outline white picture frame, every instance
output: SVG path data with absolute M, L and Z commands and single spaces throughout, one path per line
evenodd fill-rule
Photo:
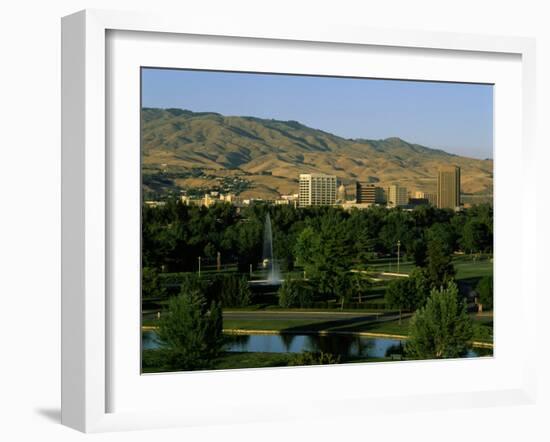
M 251 387 L 240 402 L 232 404 L 239 413 L 225 413 L 220 409 L 228 403 L 221 401 L 218 408 L 204 404 L 191 408 L 170 406 L 164 407 L 142 405 L 134 409 L 113 407 L 110 396 L 114 388 L 114 358 L 111 341 L 116 330 L 117 316 L 111 311 L 112 265 L 116 258 L 109 247 L 118 229 L 114 228 L 112 186 L 119 169 L 113 164 L 109 145 L 112 134 L 107 127 L 116 112 L 109 108 L 110 80 L 108 65 L 117 52 L 109 52 L 108 33 L 138 32 L 158 39 L 191 36 L 209 36 L 230 41 L 234 39 L 290 45 L 332 45 L 334 52 L 352 48 L 370 47 L 381 53 L 397 48 L 404 50 L 428 50 L 435 58 L 450 54 L 470 54 L 481 63 L 492 54 L 514 57 L 520 70 L 519 90 L 508 91 L 519 100 L 521 111 L 510 116 L 518 143 L 508 160 L 521 159 L 524 176 L 523 187 L 511 191 L 523 202 L 515 220 L 500 230 L 502 239 L 510 228 L 519 227 L 519 235 L 516 245 L 522 257 L 520 275 L 527 275 L 527 259 L 535 242 L 535 204 L 528 171 L 534 162 L 535 48 L 533 39 L 406 31 L 394 31 L 308 24 L 303 26 L 242 22 L 218 23 L 198 18 L 184 20 L 174 17 L 92 10 L 87 10 L 62 18 L 62 385 L 62 423 L 85 432 L 209 424 L 214 421 L 230 423 L 328 415 L 329 404 L 337 401 L 340 414 L 369 414 L 375 410 L 391 412 L 407 409 L 433 409 L 496 405 L 504 403 L 533 403 L 536 391 L 535 324 L 524 314 L 528 306 L 536 304 L 536 288 L 532 279 L 521 277 L 516 284 L 521 293 L 516 320 L 520 321 L 526 339 L 532 338 L 524 350 L 510 380 L 486 389 L 477 386 L 451 392 L 439 391 L 439 383 L 423 395 L 417 392 L 377 394 L 376 401 L 360 388 L 354 395 L 340 395 L 335 389 L 324 397 L 312 395 L 305 408 L 302 402 L 282 407 L 276 402 L 270 407 L 261 403 L 260 394 Z M 304 386 L 308 379 L 322 373 L 325 379 L 343 374 L 353 381 L 365 365 L 284 369 L 285 382 L 299 382 Z M 238 381 L 242 371 L 231 373 L 208 373 L 204 379 L 217 385 Z M 170 388 L 170 375 L 156 376 L 155 387 L 143 387 L 167 396 L 165 388 Z M 249 378 L 251 385 L 268 380 L 265 370 L 253 370 Z M 430 364 L 408 363 L 407 374 L 435 368 Z M 464 370 L 464 361 L 443 361 L 450 370 Z M 497 238 L 495 255 L 497 260 L 506 253 Z M 398 365 L 384 366 L 396 375 L 404 374 Z M 495 282 L 497 292 L 507 290 L 503 283 L 499 287 L 497 271 Z M 494 368 L 488 365 L 480 368 L 489 376 Z M 504 321 L 504 326 L 495 332 L 508 338 Z M 194 374 L 193 383 L 201 384 L 201 374 Z M 504 175 L 507 162 L 503 160 L 503 168 L 495 173 Z M 283 379 L 271 379 L 275 389 Z M 380 370 L 381 364 L 373 364 L 372 370 Z M 495 360 L 499 361 L 498 338 Z

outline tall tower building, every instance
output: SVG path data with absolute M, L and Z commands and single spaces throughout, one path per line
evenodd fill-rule
M 384 189 L 373 184 L 362 182 L 356 182 L 356 202 L 362 204 L 376 204 L 385 203 L 385 194 Z
M 460 173 L 460 168 L 457 166 L 442 166 L 439 170 L 437 184 L 437 208 L 447 208 L 455 210 L 460 207 L 461 202 L 460 197 L 461 189 L 460 180 L 461 180 Z
M 393 207 L 406 206 L 408 203 L 408 193 L 407 188 L 397 185 L 390 185 L 387 190 L 387 203 L 388 207 Z
M 299 179 L 299 207 L 326 205 L 332 205 L 336 203 L 337 187 L 337 181 L 336 176 L 332 175 L 316 174 L 300 174 Z

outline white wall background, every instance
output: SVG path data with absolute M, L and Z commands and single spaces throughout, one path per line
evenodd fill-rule
M 2 197 L 0 217 L 0 325 L 3 331 L 0 352 L 0 439 L 7 441 L 30 440 L 81 440 L 88 437 L 59 425 L 60 311 L 60 17 L 84 8 L 100 8 L 128 10 L 168 10 L 176 14 L 208 14 L 230 18 L 234 14 L 276 22 L 290 19 L 394 28 L 531 36 L 537 38 L 538 109 L 539 187 L 538 197 L 542 207 L 548 196 L 547 166 L 549 162 L 547 132 L 550 122 L 550 15 L 543 1 L 462 0 L 457 3 L 433 0 L 356 1 L 318 1 L 280 0 L 270 2 L 239 0 L 166 1 L 118 0 L 55 0 L 51 1 L 11 0 L 0 6 L 0 193 Z M 539 287 L 540 305 L 532 309 L 539 319 L 540 341 L 540 397 L 538 406 L 509 407 L 433 412 L 414 412 L 397 415 L 381 415 L 362 420 L 341 419 L 319 422 L 290 422 L 278 425 L 272 424 L 94 435 L 94 440 L 143 441 L 160 438 L 164 440 L 259 440 L 264 441 L 299 440 L 340 440 L 347 438 L 390 440 L 514 440 L 535 441 L 550 440 L 550 430 L 546 424 L 550 411 L 550 384 L 545 376 L 550 373 L 548 312 L 550 290 Z M 543 226 L 550 225 L 548 210 L 540 210 L 538 256 L 533 256 L 533 267 L 542 281 L 547 260 L 543 250 L 550 242 Z

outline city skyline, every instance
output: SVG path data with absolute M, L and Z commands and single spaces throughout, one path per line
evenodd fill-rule
M 326 77 L 160 69 L 147 68 L 142 70 L 142 103 L 143 107 L 180 108 L 198 112 L 215 112 L 227 115 L 298 121 L 308 126 L 326 131 L 345 138 L 383 139 L 393 137 L 464 156 L 483 159 L 493 157 L 493 90 L 491 85 Z
M 335 175 L 316 173 L 300 173 L 298 185 L 296 192 L 289 194 L 279 194 L 278 198 L 273 200 L 265 200 L 261 198 L 252 198 L 242 199 L 238 195 L 230 192 L 206 191 L 202 198 L 191 198 L 185 194 L 180 196 L 181 202 L 185 204 L 198 204 L 208 207 L 218 202 L 224 202 L 232 204 L 250 204 L 255 201 L 278 205 L 283 204 L 291 204 L 296 208 L 302 208 L 312 206 L 340 206 L 344 208 L 367 208 L 373 206 L 380 206 L 390 208 L 412 208 L 424 205 L 429 205 L 442 209 L 460 210 L 463 205 L 461 201 L 461 188 L 460 167 L 452 164 L 439 168 L 437 178 L 437 187 L 436 192 L 424 192 L 394 183 L 376 184 L 360 181 L 356 181 L 352 184 L 355 189 L 354 198 L 347 198 L 347 193 L 344 183 Z M 155 201 L 145 201 L 150 205 L 157 205 Z

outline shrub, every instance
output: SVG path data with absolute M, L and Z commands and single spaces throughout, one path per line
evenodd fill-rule
M 468 344 L 473 335 L 473 324 L 467 313 L 465 301 L 459 299 L 457 286 L 454 282 L 450 282 L 447 287 L 440 290 L 433 290 L 425 306 L 417 311 L 411 320 L 409 333 L 410 337 L 406 343 L 405 349 L 408 357 L 419 359 L 451 358 L 463 356 L 468 351 Z
M 212 302 L 209 306 L 201 290 L 194 289 L 188 292 L 183 292 L 178 296 L 170 299 L 167 309 L 161 317 L 159 321 L 158 337 L 166 352 L 167 360 L 170 366 L 178 369 L 191 370 L 211 367 L 212 362 L 220 353 L 223 346 L 222 323 L 222 313 L 219 304 Z
M 292 355 L 289 361 L 288 366 L 324 365 L 340 363 L 340 357 L 330 353 L 318 352 L 303 352 L 301 353 Z
M 242 307 L 250 305 L 252 297 L 251 291 L 249 287 L 248 280 L 243 276 L 228 274 L 230 275 L 221 275 L 215 278 L 209 287 L 210 297 L 219 301 L 223 307 Z
M 385 357 L 390 357 L 393 355 L 398 355 L 403 356 L 405 352 L 405 348 L 401 342 L 397 343 L 399 344 L 394 344 L 387 348 L 385 353 Z
M 478 283 L 476 287 L 476 291 L 479 297 L 479 301 L 482 306 L 484 310 L 493 310 L 493 278 L 490 276 L 484 276 Z
M 142 299 L 148 299 L 163 298 L 166 293 L 163 287 L 162 287 L 158 273 L 154 268 L 150 267 L 143 267 L 142 272 Z
M 279 305 L 284 308 L 288 308 L 297 307 L 302 308 L 311 307 L 313 304 L 313 291 L 305 281 L 298 280 L 286 279 L 278 291 L 279 301 Z

